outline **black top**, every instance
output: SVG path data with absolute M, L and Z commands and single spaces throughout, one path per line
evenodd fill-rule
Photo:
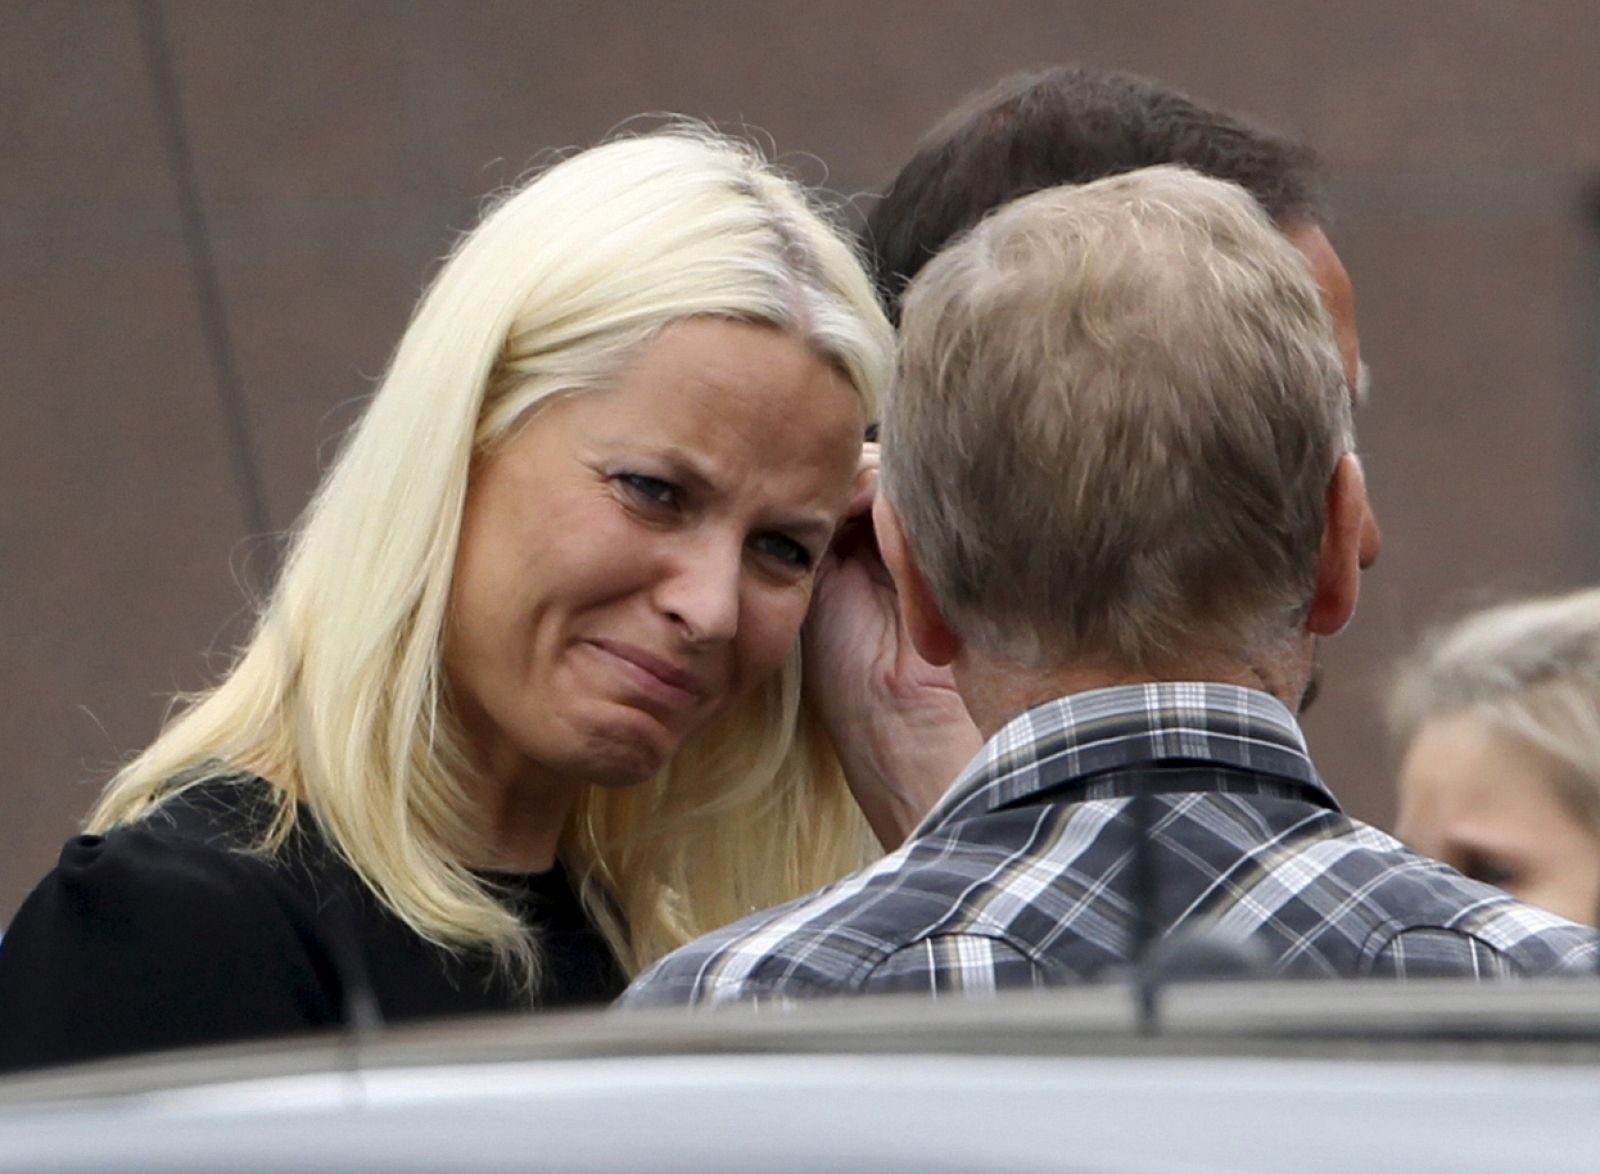
M 218 779 L 194 786 L 137 823 L 68 841 L 57 865 L 23 904 L 0 944 L 0 1071 L 157 1049 L 288 1034 L 338 1026 L 373 1002 L 385 1022 L 528 1008 L 529 999 L 492 968 L 487 952 L 449 955 L 421 939 L 379 903 L 331 848 L 304 807 L 290 838 L 271 858 L 240 852 L 258 840 L 273 812 L 267 784 L 258 779 Z M 544 975 L 532 1003 L 543 1008 L 610 1001 L 627 985 L 621 968 L 579 903 L 560 866 L 544 874 L 486 876 L 539 934 Z

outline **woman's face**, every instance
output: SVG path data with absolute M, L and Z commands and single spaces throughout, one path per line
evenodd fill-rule
M 1423 725 L 1411 743 L 1402 768 L 1397 836 L 1423 853 L 1446 862 L 1467 875 L 1505 889 L 1522 900 L 1580 922 L 1594 924 L 1600 914 L 1600 834 L 1570 811 L 1550 777 L 1560 767 L 1546 753 L 1473 714 L 1439 717 Z
M 811 598 L 814 570 L 847 506 L 865 424 L 851 384 L 800 341 L 775 329 L 712 319 L 691 319 L 670 326 L 636 357 L 615 386 L 546 404 L 476 466 L 470 483 L 444 641 L 444 664 L 470 743 L 493 777 L 510 781 L 632 784 L 655 774 L 689 735 L 777 670 L 793 644 Z

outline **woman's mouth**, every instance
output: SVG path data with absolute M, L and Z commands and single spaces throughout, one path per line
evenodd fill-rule
M 623 679 L 630 684 L 643 700 L 674 710 L 690 708 L 701 701 L 707 694 L 707 687 L 694 675 L 669 660 L 638 646 L 610 639 L 592 639 L 585 642 Z

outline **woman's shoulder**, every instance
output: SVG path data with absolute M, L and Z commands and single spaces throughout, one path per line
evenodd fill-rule
M 332 961 L 313 922 L 313 906 L 280 863 L 248 849 L 261 817 L 248 804 L 268 790 L 248 787 L 236 792 L 201 784 L 166 800 L 147 816 L 99 835 L 77 836 L 64 846 L 58 863 L 20 906 L 0 949 L 0 1070 L 308 1028 L 337 1020 Z
M 54 870 L 41 883 L 35 896 L 51 893 L 59 910 L 90 918 L 185 920 L 195 929 L 215 918 L 237 927 L 253 904 L 274 903 L 272 889 L 287 879 L 260 848 L 272 824 L 275 808 L 270 783 L 247 776 L 212 778 L 186 786 L 139 819 L 98 834 L 78 835 L 65 843 Z
M 178 844 L 201 844 L 224 849 L 247 850 L 260 846 L 279 815 L 283 802 L 279 789 L 267 780 L 250 773 L 212 773 L 200 778 L 175 782 L 148 813 L 137 821 L 120 825 L 114 832 L 140 830 Z

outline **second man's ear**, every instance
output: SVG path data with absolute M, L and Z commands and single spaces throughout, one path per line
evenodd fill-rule
M 1328 486 L 1325 518 L 1320 551 L 1316 588 L 1305 622 L 1308 631 L 1315 635 L 1330 636 L 1342 630 L 1356 611 L 1362 569 L 1375 558 L 1375 526 L 1367 497 L 1360 461 L 1353 453 L 1346 453 L 1338 460 Z
M 962 640 L 946 621 L 908 544 L 898 515 L 891 504 L 880 494 L 873 503 L 872 518 L 875 533 L 884 562 L 895 584 L 903 623 L 917 653 L 931 664 L 945 666 L 953 662 L 961 650 Z

